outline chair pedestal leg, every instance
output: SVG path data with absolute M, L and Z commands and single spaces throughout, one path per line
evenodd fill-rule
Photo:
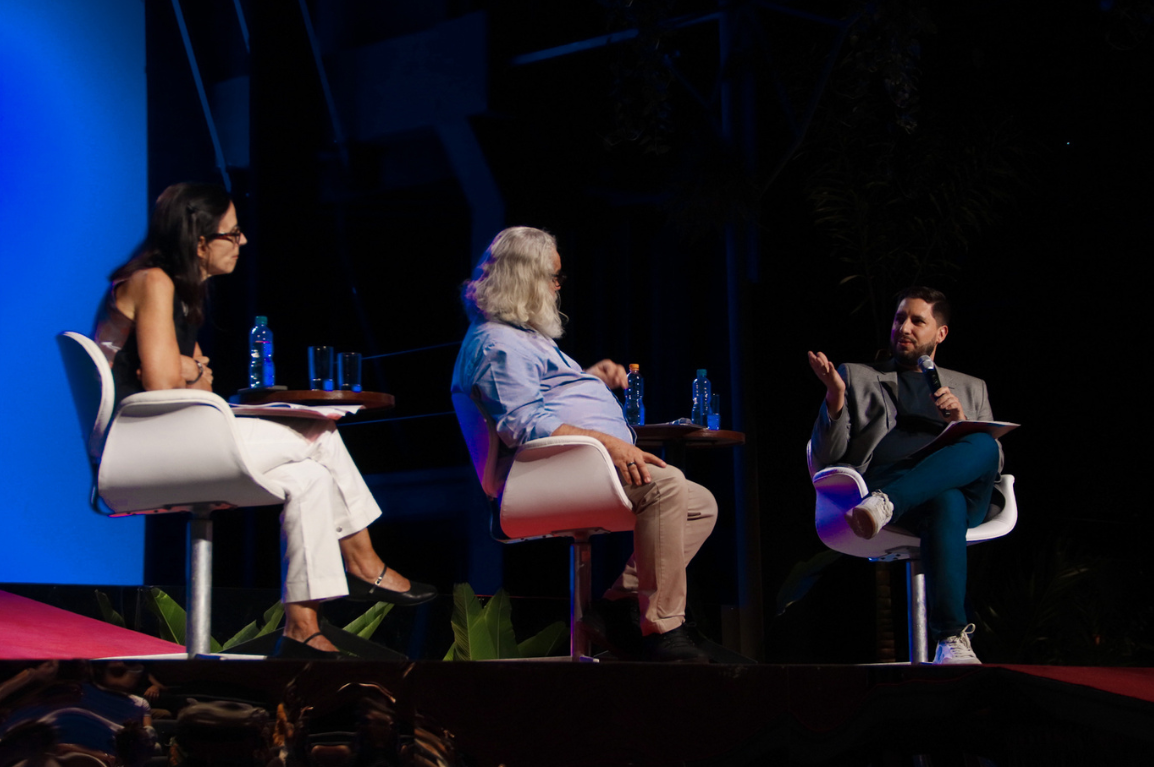
M 570 622 L 571 634 L 571 657 L 575 662 L 589 655 L 590 646 L 580 619 L 591 603 L 591 548 L 588 534 L 574 538 L 570 548 L 571 610 Z
M 915 664 L 929 662 L 927 635 L 928 631 L 926 603 L 925 578 L 920 559 L 910 559 L 907 563 L 907 593 L 909 609 L 909 617 L 908 621 L 909 631 L 910 663 Z
M 189 525 L 189 564 L 187 598 L 186 647 L 190 658 L 210 652 L 212 569 L 212 530 L 211 507 L 207 506 L 193 509 Z

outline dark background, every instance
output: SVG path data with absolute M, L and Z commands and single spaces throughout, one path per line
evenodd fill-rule
M 764 614 L 747 653 L 776 663 L 875 659 L 876 570 L 899 584 L 900 569 L 842 558 L 827 568 L 807 595 L 778 617 L 778 593 L 794 566 L 819 553 L 803 450 L 823 390 L 804 361 L 806 350 L 824 350 L 835 362 L 868 360 L 885 342 L 895 292 L 913 283 L 934 284 L 952 297 L 956 312 L 938 362 L 987 379 L 996 417 L 1024 424 L 1005 439 L 1006 471 L 1016 476 L 1021 519 L 1013 535 L 971 550 L 971 592 L 982 660 L 1118 664 L 1151 662 L 1149 524 L 1140 488 L 1146 413 L 1143 367 L 1151 203 L 1154 4 L 1147 0 L 1045 3 L 831 2 L 793 3 L 585 0 L 304 4 L 241 0 L 244 26 L 229 0 L 183 4 L 183 13 L 226 163 L 220 168 L 172 3 L 149 0 L 147 8 L 150 195 L 179 180 L 229 181 L 249 241 L 234 276 L 214 281 L 211 317 L 200 338 L 225 396 L 245 384 L 247 330 L 264 313 L 276 335 L 278 382 L 303 388 L 306 345 L 322 343 L 381 357 L 366 364 L 366 387 L 396 394 L 395 412 L 355 416 L 341 431 L 386 510 L 373 535 L 388 564 L 444 589 L 469 579 L 481 594 L 502 584 L 516 596 L 564 596 L 563 541 L 502 548 L 484 538 L 484 507 L 447 397 L 455 346 L 467 326 L 457 295 L 489 238 L 505 225 L 537 225 L 555 233 L 568 275 L 561 308 L 571 317 L 560 346 L 584 365 L 605 357 L 642 366 L 651 423 L 688 415 L 694 369 L 706 367 L 723 404 L 722 426 L 746 432 L 747 447 L 691 456 L 687 471 L 719 496 L 723 522 L 691 568 L 693 616 L 706 634 L 722 640 L 725 604 Z M 263 510 L 220 518 L 217 583 L 261 588 L 277 584 L 276 512 Z M 180 581 L 181 522 L 150 519 L 148 582 Z M 627 552 L 627 541 L 598 541 L 598 581 L 604 585 Z M 581 41 L 591 45 L 527 63 L 525 55 Z

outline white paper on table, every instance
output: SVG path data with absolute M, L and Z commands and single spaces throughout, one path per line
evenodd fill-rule
M 363 409 L 363 405 L 304 405 L 293 403 L 271 403 L 256 405 L 229 404 L 234 416 L 241 417 L 295 417 L 317 419 L 338 420 L 347 415 L 353 414 Z

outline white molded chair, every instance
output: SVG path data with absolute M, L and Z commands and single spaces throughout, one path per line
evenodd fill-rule
M 224 508 L 283 504 L 283 492 L 251 468 L 236 432 L 234 418 L 227 403 L 213 393 L 191 389 L 142 392 L 125 398 L 113 415 L 114 385 L 111 370 L 103 353 L 93 340 L 71 331 L 57 337 L 93 473 L 90 503 L 96 512 L 112 516 L 190 511 L 186 644 L 190 657 L 209 652 L 212 573 L 212 510 Z
M 492 537 L 506 543 L 552 537 L 572 537 L 570 562 L 571 620 L 571 656 L 576 661 L 588 654 L 588 643 L 578 622 L 591 601 L 590 538 L 593 534 L 633 530 L 635 517 L 616 470 L 603 444 L 592 438 L 579 436 L 549 437 L 526 442 L 511 455 L 501 457 L 502 444 L 492 420 L 472 398 L 462 393 L 453 393 L 454 407 L 480 483 L 493 504 Z
M 836 551 L 877 562 L 907 560 L 907 585 L 909 608 L 909 639 L 911 664 L 928 662 L 927 616 L 925 596 L 925 581 L 920 560 L 920 537 L 895 525 L 886 525 L 872 540 L 856 537 L 843 515 L 870 493 L 862 476 L 853 468 L 832 466 L 815 472 L 809 445 L 807 443 L 807 462 L 817 496 L 815 524 L 819 537 L 826 546 Z M 983 523 L 966 531 L 967 546 L 1007 535 L 1018 521 L 1013 475 L 1002 474 L 995 486 L 990 511 Z

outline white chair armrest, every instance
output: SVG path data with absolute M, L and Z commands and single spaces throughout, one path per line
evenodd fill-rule
M 198 503 L 213 503 L 241 506 L 271 505 L 284 502 L 283 492 L 251 468 L 247 455 L 238 437 L 233 416 L 224 400 L 209 392 L 186 389 L 145 392 L 129 396 L 123 400 L 109 428 L 98 475 L 99 492 L 107 505 L 117 513 L 137 512 Z
M 634 520 L 631 503 L 624 492 L 616 469 L 603 445 L 595 439 L 581 436 L 546 437 L 528 442 L 517 449 L 501 500 L 501 527 L 513 539 L 557 534 L 575 530 L 619 531 L 632 529 Z
M 877 560 L 893 560 L 909 558 L 911 552 L 916 550 L 920 542 L 918 537 L 893 528 L 885 527 L 872 539 L 857 538 L 844 518 L 844 513 L 868 494 L 869 490 L 864 480 L 856 470 L 847 467 L 833 466 L 821 470 L 813 475 L 813 482 L 817 497 L 816 502 L 815 525 L 819 537 L 827 547 L 849 555 Z
M 576 435 L 543 437 L 524 443 L 518 448 L 514 457 L 514 462 L 525 460 L 535 460 L 533 451 L 547 451 L 549 455 L 558 454 L 558 448 L 581 446 L 593 449 L 601 458 L 606 471 L 612 479 L 609 484 L 615 491 L 622 505 L 631 507 L 631 503 L 626 496 L 618 478 L 618 472 L 607 450 L 601 442 L 594 438 Z
M 862 539 L 855 536 L 844 518 L 845 513 L 870 492 L 859 472 L 847 467 L 827 467 L 813 475 L 813 483 L 817 494 L 815 524 L 819 537 L 827 547 L 850 555 L 884 561 L 910 558 L 920 547 L 920 536 L 896 527 L 885 527 L 872 539 Z M 981 524 L 967 531 L 967 544 L 973 544 L 1004 536 L 1016 525 L 1017 507 L 1013 489 L 1013 475 L 1003 475 L 996 486 L 1002 493 L 1006 502 L 1001 512 Z
M 607 467 L 615 472 L 616 470 L 607 451 L 602 443 L 595 438 L 575 435 L 553 436 L 527 441 L 515 450 L 516 454 L 529 453 L 533 451 L 568 446 L 588 446 L 592 448 L 604 458 Z
M 974 543 L 1001 537 L 1012 531 L 1016 525 L 1017 517 L 1017 505 L 1014 490 L 1015 479 L 1013 475 L 1003 474 L 995 487 L 1003 496 L 1005 504 L 997 514 L 993 515 L 981 524 L 967 531 L 967 544 Z
M 815 486 L 835 481 L 835 477 L 841 480 L 837 484 L 844 484 L 847 489 L 851 487 L 855 488 L 858 494 L 855 502 L 868 495 L 869 490 L 862 476 L 853 468 L 838 466 L 831 466 L 817 472 L 811 477 Z
M 174 389 L 139 392 L 125 397 L 121 402 L 117 414 L 127 408 L 138 408 L 152 405 L 164 407 L 171 404 L 194 403 L 206 404 L 225 412 L 231 412 L 228 404 L 224 399 L 212 392 L 192 388 L 187 389 Z
M 546 447 L 558 445 L 593 445 L 608 454 L 601 442 L 592 437 L 573 435 L 567 435 L 563 436 L 551 436 L 528 441 L 522 444 L 517 451 L 529 450 L 541 447 Z

